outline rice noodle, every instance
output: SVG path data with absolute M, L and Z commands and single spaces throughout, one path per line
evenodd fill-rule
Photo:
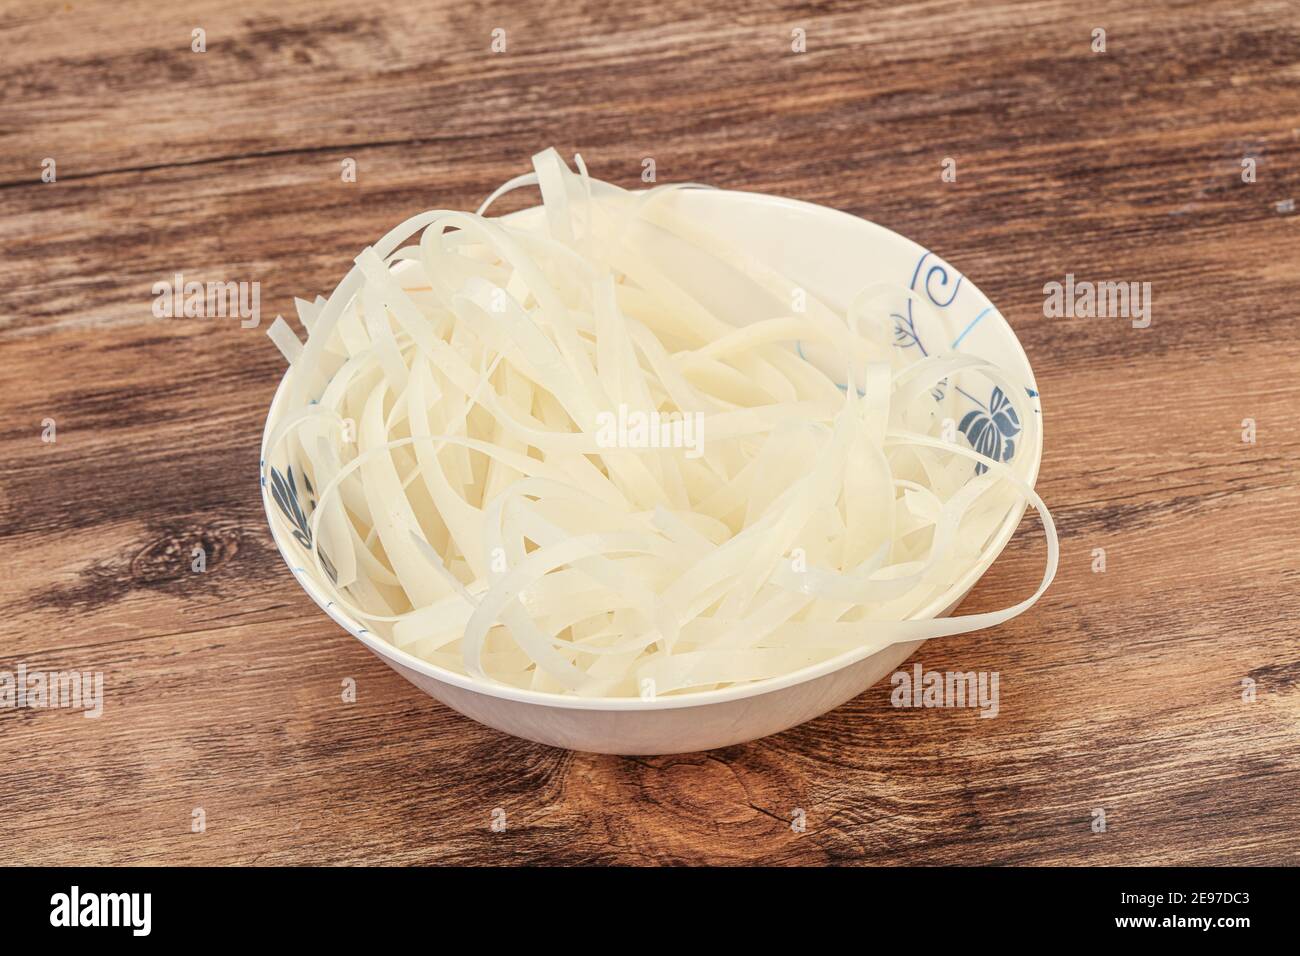
M 270 437 L 264 467 L 267 487 L 296 484 L 271 470 L 293 467 L 314 497 L 304 521 L 278 518 L 308 548 L 317 581 L 365 629 L 436 665 L 509 686 L 584 696 L 678 694 L 773 678 L 844 653 L 997 625 L 1033 606 L 1055 576 L 1059 545 L 1050 515 L 1027 481 L 1040 433 L 1025 382 L 979 357 L 949 352 L 913 362 L 892 344 L 892 323 L 881 303 L 891 294 L 935 314 L 925 298 L 880 282 L 865 287 L 844 313 L 810 295 L 798 314 L 782 310 L 796 286 L 772 264 L 753 261 L 660 199 L 677 186 L 630 193 L 571 170 L 551 149 L 534 156 L 534 171 L 509 180 L 473 214 L 440 209 L 415 216 L 366 249 L 329 299 L 295 300 L 306 342 L 278 317 L 269 334 L 291 365 L 286 407 Z M 1023 500 L 1039 511 L 1048 543 L 1045 573 L 1033 595 L 1001 611 L 942 618 L 916 617 L 983 559 L 997 531 Z M 1007 464 L 941 436 L 942 384 L 975 376 L 993 383 L 1016 411 L 1020 454 Z M 544 207 L 530 219 L 490 219 L 486 211 L 502 194 L 538 185 Z

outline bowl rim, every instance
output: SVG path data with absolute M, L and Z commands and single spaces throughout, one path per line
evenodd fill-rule
M 335 607 L 311 577 L 291 559 L 277 526 L 269 486 L 262 480 L 267 456 L 267 447 L 278 408 L 286 394 L 291 369 L 286 368 L 270 404 L 260 446 L 259 484 L 272 541 L 299 585 L 328 616 L 386 662 L 458 688 L 494 698 L 557 709 L 608 711 L 640 711 L 669 710 L 726 703 L 776 692 L 841 671 L 892 646 L 855 648 L 784 675 L 716 690 L 652 697 L 581 697 L 496 684 L 432 664 L 386 642 Z M 943 616 L 958 605 L 999 556 L 1016 532 L 1029 503 L 1021 498 L 998 528 L 984 560 L 974 565 L 950 588 L 909 619 L 916 620 Z M 847 219 L 877 232 L 883 240 L 907 244 L 920 253 L 932 252 L 913 240 L 872 221 L 834 208 L 801 200 L 748 191 L 712 189 L 684 190 L 677 195 L 704 194 Z M 1022 359 L 1040 411 L 1039 436 L 1025 484 L 1036 487 L 1045 441 L 1042 428 L 1041 397 L 1029 358 L 1009 322 L 994 305 L 992 314 L 1005 326 L 1013 350 Z M 500 217 L 506 219 L 528 215 L 541 207 L 534 205 Z M 991 301 L 965 273 L 958 270 L 974 291 L 992 307 Z

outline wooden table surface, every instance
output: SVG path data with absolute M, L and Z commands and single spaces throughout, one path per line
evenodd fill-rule
M 1036 2 L 519 4 L 280 2 L 267 11 L 219 2 L 23 4 L 6 0 L 0 13 L 0 405 L 0 597 L 5 619 L 0 669 L 103 671 L 105 704 L 99 721 L 68 710 L 0 709 L 0 855 L 9 863 L 1194 863 L 1300 863 L 1300 488 L 1300 319 L 1300 10 L 1293 1 Z M 632 187 L 650 156 L 660 181 L 691 180 L 825 203 L 879 222 L 942 254 L 991 295 L 1024 343 L 1041 385 L 1047 443 L 1039 486 L 1063 531 L 1061 573 L 1041 604 L 1003 627 L 927 645 L 916 658 L 928 669 L 998 671 L 1001 713 L 986 721 L 971 710 L 894 710 L 887 681 L 819 720 L 768 739 L 707 754 L 636 759 L 558 752 L 471 723 L 411 687 L 321 613 L 287 573 L 269 538 L 256 481 L 261 424 L 284 365 L 263 331 L 298 296 L 329 292 L 361 247 L 413 212 L 437 206 L 470 208 L 547 145 L 582 154 L 595 175 Z M 262 328 L 229 319 L 154 318 L 152 285 L 180 271 L 187 279 L 260 282 Z M 1152 323 L 1043 317 L 1043 285 L 1065 277 L 1152 283 Z M 1033 519 L 964 605 L 979 611 L 1017 601 L 1038 578 L 1042 544 Z M 194 546 L 207 551 L 207 573 L 190 571 Z M 193 29 L 206 30 L 206 52 L 192 51 Z

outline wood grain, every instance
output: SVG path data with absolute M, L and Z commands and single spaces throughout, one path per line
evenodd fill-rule
M 0 851 L 23 863 L 1300 863 L 1300 487 L 1299 214 L 1284 203 L 1300 198 L 1300 10 L 1290 0 L 1131 3 L 750 3 L 508 4 L 281 2 L 272 9 L 187 1 L 0 6 L 0 369 L 0 598 L 5 622 L 0 668 L 103 670 L 107 701 L 100 721 L 65 710 L 0 710 Z M 230 320 L 154 319 L 151 284 L 170 277 L 260 282 L 267 319 L 336 283 L 356 250 L 416 209 L 470 207 L 547 145 L 581 153 L 598 176 L 631 186 L 652 156 L 661 181 L 694 180 L 820 202 L 871 218 L 936 250 L 979 284 L 1008 316 L 1033 362 L 1042 391 L 1047 445 L 1039 487 L 1063 529 L 1063 567 L 1050 593 L 1032 612 L 998 629 L 924 647 L 925 668 L 999 671 L 1002 712 L 989 721 L 968 710 L 894 710 L 884 684 L 818 721 L 766 740 L 707 754 L 637 760 L 565 753 L 514 740 L 465 720 L 413 689 L 324 617 L 283 570 L 265 527 L 255 479 L 261 425 L 282 366 L 266 336 Z M 1043 319 L 1042 285 L 1065 275 L 1153 284 L 1153 325 L 1138 331 L 1121 319 Z M 966 603 L 971 611 L 1016 601 L 1036 577 L 1039 547 L 1032 534 L 1010 547 Z M 194 545 L 209 553 L 207 573 L 190 573 Z M 1092 28 L 1107 29 L 1107 52 L 1090 51 Z M 507 30 L 507 53 L 489 52 L 495 27 Z M 357 160 L 358 182 L 340 182 L 343 159 Z M 790 52 L 793 28 L 807 31 L 807 53 Z M 957 159 L 957 182 L 939 181 L 945 157 Z M 193 28 L 207 30 L 207 52 L 190 51 Z M 57 160 L 57 182 L 40 182 L 44 158 Z M 40 440 L 44 418 L 57 421 L 57 443 Z M 1091 832 L 1094 809 L 1106 809 L 1107 832 Z M 1246 157 L 1257 160 L 1257 182 L 1241 181 Z M 504 833 L 489 827 L 495 807 L 508 812 Z M 207 831 L 191 833 L 191 812 L 202 807 Z M 1256 443 L 1241 441 L 1246 417 L 1257 421 Z M 347 677 L 357 680 L 357 702 L 340 699 Z M 1093 573 L 1093 549 L 1105 548 L 1107 571 Z M 1256 681 L 1257 701 L 1242 701 L 1242 679 Z

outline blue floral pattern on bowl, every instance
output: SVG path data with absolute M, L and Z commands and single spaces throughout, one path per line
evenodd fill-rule
M 1013 457 L 1015 450 L 1014 436 L 1020 432 L 1021 426 L 1018 415 L 1013 405 L 1000 388 L 994 387 L 987 407 L 964 391 L 961 393 L 976 402 L 980 407 L 966 414 L 958 426 L 974 450 L 996 461 L 1008 461 Z M 981 474 L 987 470 L 987 465 L 977 462 L 976 473 Z
M 271 470 L 271 494 L 277 505 L 293 528 L 292 535 L 297 542 L 309 556 L 312 549 L 312 534 L 308 514 L 301 505 L 292 466 L 287 467 L 287 476 L 272 465 Z M 337 582 L 337 572 L 324 551 L 319 551 L 322 566 L 332 582 Z M 315 495 L 309 479 L 304 474 L 303 479 L 308 495 Z M 310 506 L 314 511 L 316 501 L 309 501 Z
M 955 391 L 977 407 L 962 417 L 958 427 L 974 451 L 1000 462 L 1011 461 L 1016 451 L 1015 436 L 1021 431 L 1022 425 L 1014 406 L 999 387 L 994 387 L 986 403 L 958 386 Z M 939 309 L 946 309 L 953 305 L 961 288 L 964 276 L 956 275 L 955 282 L 946 265 L 933 260 L 922 278 L 922 268 L 933 254 L 926 250 L 917 262 L 909 286 L 910 290 L 924 296 Z M 913 300 L 908 298 L 905 314 L 893 313 L 895 347 L 905 349 L 916 348 L 924 357 L 931 354 L 923 342 L 912 311 Z M 962 342 L 994 308 L 988 305 L 973 317 L 951 343 L 950 349 L 956 351 Z M 945 378 L 930 391 L 936 401 L 942 401 L 950 384 Z M 983 463 L 976 463 L 976 473 L 981 474 L 988 469 Z M 1031 398 L 1039 394 L 1032 389 L 1026 388 Z

